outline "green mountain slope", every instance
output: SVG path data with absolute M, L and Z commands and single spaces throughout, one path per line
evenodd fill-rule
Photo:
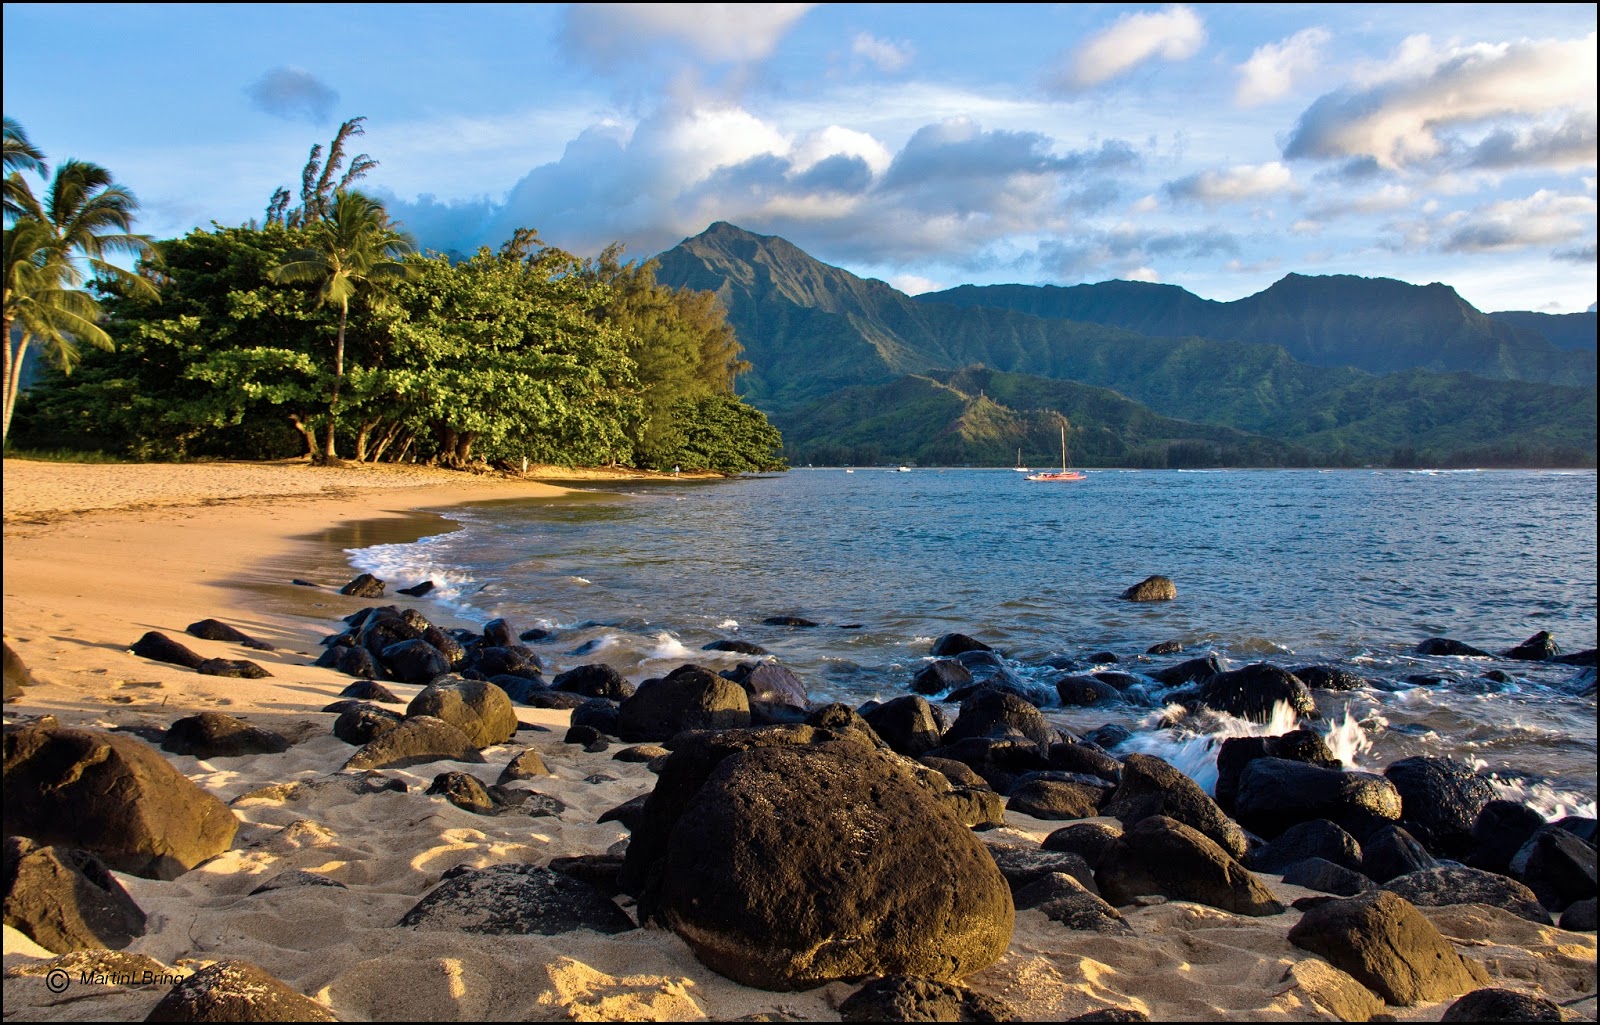
M 1490 317 L 1526 331 L 1530 331 L 1541 335 L 1560 349 L 1595 351 L 1597 344 L 1597 314 L 1592 311 L 1564 314 L 1550 314 L 1528 311 L 1506 311 L 1490 313 Z

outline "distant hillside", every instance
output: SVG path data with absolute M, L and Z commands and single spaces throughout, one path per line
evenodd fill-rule
M 1596 367 L 1591 316 L 1588 348 L 1558 343 L 1520 318 L 1539 315 L 1515 314 L 1509 319 L 1482 314 L 1445 284 L 1415 285 L 1390 279 L 1343 275 L 1312 277 L 1292 273 L 1260 293 L 1225 303 L 1201 299 L 1176 286 L 1120 281 L 1072 286 L 966 286 L 917 296 L 921 302 L 1012 310 L 1046 318 L 1090 322 L 1159 336 L 1190 336 L 1282 346 L 1295 360 L 1319 366 L 1352 367 L 1380 374 L 1418 368 L 1444 373 L 1465 371 L 1493 379 L 1584 385 L 1594 382 Z
M 1061 412 L 1075 425 L 1102 424 L 1119 439 L 1100 448 L 1105 454 L 1186 439 L 1244 444 L 1252 434 L 1279 447 L 1256 453 L 1268 465 L 1302 450 L 1321 462 L 1356 462 L 1390 458 L 1396 449 L 1495 463 L 1591 465 L 1595 462 L 1595 391 L 1592 372 L 1585 387 L 1566 387 L 1415 370 L 1386 375 L 1296 361 L 1282 346 L 1193 337 L 1156 337 L 1131 330 L 992 307 L 913 299 L 884 284 L 821 263 L 786 241 L 719 223 L 660 256 L 659 281 L 718 292 L 754 370 L 740 381 L 746 396 L 783 428 L 791 455 L 816 445 L 879 446 L 886 458 L 917 458 L 940 438 L 962 437 L 960 461 L 1006 463 Z M 1121 282 L 1099 294 L 1110 303 L 1118 293 L 1151 295 L 1162 316 L 1231 304 L 1207 303 L 1177 288 Z M 1410 292 L 1466 306 L 1443 287 Z M 994 384 L 972 385 L 973 367 L 999 372 Z M 1104 389 L 1131 408 L 1112 416 Z M 1239 431 L 1237 439 L 1206 435 L 1201 428 Z M 1005 408 L 986 410 L 974 397 Z
M 1491 313 L 1490 317 L 1523 330 L 1539 334 L 1559 348 L 1572 351 L 1588 351 L 1592 353 L 1596 350 L 1597 315 L 1594 309 L 1586 312 L 1566 314 L 1549 314 L 1527 311 L 1507 311 Z

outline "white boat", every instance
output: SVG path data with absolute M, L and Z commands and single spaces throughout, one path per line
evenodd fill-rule
M 1044 472 L 1036 474 L 1029 474 L 1025 479 L 1029 481 L 1052 482 L 1071 482 L 1084 480 L 1086 475 L 1082 472 L 1070 469 L 1068 463 L 1064 425 L 1061 431 L 1062 455 L 1062 469 L 1059 473 L 1051 472 Z
M 1012 469 L 1016 472 L 1027 473 L 1031 471 L 1022 464 L 1022 451 L 1019 447 L 1017 454 L 1017 465 Z
M 900 466 L 896 471 L 902 473 L 911 472 L 911 468 L 904 466 Z

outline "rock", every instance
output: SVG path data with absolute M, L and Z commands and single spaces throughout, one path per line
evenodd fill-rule
M 1428 656 L 1446 656 L 1491 657 L 1489 652 L 1474 647 L 1449 638 L 1428 638 L 1418 644 L 1415 650 L 1416 654 Z
M 1115 664 L 1120 661 L 1119 656 L 1113 652 L 1107 651 L 1099 651 L 1088 656 L 1088 661 L 1093 664 Z
M 507 765 L 497 781 L 502 785 L 515 781 L 535 778 L 551 775 L 538 751 L 530 748 L 516 755 Z
M 1146 654 L 1153 655 L 1164 655 L 1181 653 L 1184 649 L 1182 642 L 1174 640 L 1159 642 L 1146 649 Z
M 1199 685 L 1197 695 L 1206 707 L 1258 723 L 1272 721 L 1274 709 L 1279 705 L 1285 705 L 1298 717 L 1314 716 L 1316 709 L 1308 688 L 1302 681 L 1282 668 L 1265 663 L 1258 663 L 1211 676 Z
M 1147 1015 L 1139 1010 L 1116 1007 L 1107 1007 L 1065 1019 L 1068 1022 L 1147 1022 L 1151 1020 Z
M 1353 871 L 1360 872 L 1362 861 L 1362 848 L 1355 839 L 1333 822 L 1321 819 L 1295 824 L 1268 845 L 1253 852 L 1246 863 L 1257 872 L 1282 873 L 1290 866 L 1310 858 L 1319 858 Z
M 413 586 L 404 588 L 398 588 L 397 593 L 413 597 L 421 597 L 431 592 L 436 586 L 432 580 L 425 580 Z
M 618 878 L 623 862 L 623 855 L 597 854 L 553 858 L 548 865 L 548 869 L 587 883 L 609 897 L 613 897 L 620 893 Z
M 683 730 L 700 729 L 714 730 L 744 727 L 750 723 L 749 699 L 742 687 L 694 664 L 679 667 L 662 680 L 648 681 L 630 698 L 622 702 L 618 711 L 618 734 L 625 741 L 634 742 L 667 740 Z
M 1280 914 L 1285 909 L 1253 874 L 1203 833 L 1176 820 L 1163 816 L 1150 816 L 1132 826 L 1114 848 L 1106 852 L 1094 874 L 1102 895 L 1113 905 L 1132 904 L 1135 897 L 1151 893 L 1212 906 L 1246 916 L 1258 917 Z
M 1085 742 L 1058 742 L 1050 745 L 1048 756 L 1050 769 L 1095 776 L 1112 784 L 1120 783 L 1123 764 L 1093 744 Z
M 122 949 L 145 932 L 146 915 L 101 861 L 87 850 L 42 846 L 22 836 L 7 837 L 4 852 L 4 924 L 18 930 L 49 951 L 59 954 L 75 950 Z
M 617 701 L 625 700 L 633 695 L 635 688 L 618 671 L 609 665 L 594 663 L 580 666 L 555 676 L 549 685 L 555 690 L 572 692 L 595 698 L 602 698 Z
M 1510 861 L 1531 836 L 1546 824 L 1544 817 L 1528 805 L 1518 802 L 1496 799 L 1484 804 L 1471 828 L 1472 848 L 1466 860 L 1472 867 L 1508 875 Z
M 161 744 L 162 751 L 205 759 L 286 752 L 291 745 L 288 740 L 276 732 L 251 725 L 224 713 L 209 711 L 177 720 L 169 728 Z
M 843 1022 L 1007 1022 L 1023 1020 L 1011 1006 L 1004 1001 L 955 984 L 904 975 L 895 975 L 872 980 L 839 1004 L 838 1010 Z
M 461 932 L 485 935 L 558 935 L 582 928 L 611 935 L 635 929 L 635 924 L 607 895 L 585 881 L 567 874 L 523 864 L 499 864 L 483 870 L 459 866 L 444 873 L 441 883 L 400 918 L 399 926 L 430 931 Z
M 1148 577 L 1139 583 L 1128 588 L 1119 597 L 1130 601 L 1141 602 L 1169 601 L 1177 598 L 1177 591 L 1174 582 L 1168 577 L 1157 575 Z
M 911 682 L 911 689 L 917 693 L 927 695 L 940 694 L 973 683 L 973 677 L 969 670 L 962 664 L 952 659 L 943 659 L 928 664 L 914 676 Z
M 231 660 L 219 658 L 205 660 L 195 668 L 198 674 L 229 678 L 259 679 L 271 677 L 272 674 L 254 662 L 247 660 Z
M 1097 822 L 1093 823 L 1081 823 L 1055 830 L 1044 839 L 1042 846 L 1043 850 L 1074 853 L 1083 858 L 1091 870 L 1097 867 L 1107 852 L 1111 851 L 1123 835 L 1122 831 L 1109 824 Z
M 568 808 L 565 803 L 554 796 L 533 791 L 501 785 L 488 788 L 490 796 L 503 806 L 503 812 L 516 812 L 532 818 L 545 817 L 558 817 Z M 593 782 L 592 778 L 586 778 L 585 782 Z
M 1547 661 L 1561 654 L 1560 646 L 1556 643 L 1548 631 L 1540 631 L 1516 646 L 1503 652 L 1501 657 L 1509 659 L 1532 661 Z
M 1594 817 L 1579 816 L 1565 816 L 1554 824 L 1577 837 L 1585 843 L 1592 847 L 1596 845 L 1597 822 Z
M 1130 828 L 1147 817 L 1165 816 L 1195 828 L 1215 842 L 1233 858 L 1242 858 L 1248 849 L 1244 831 L 1193 780 L 1159 758 L 1134 753 L 1124 761 L 1121 781 L 1109 799 L 1101 807 L 1101 814 L 1117 818 Z
M 1462 958 L 1436 928 L 1409 902 L 1386 890 L 1341 900 L 1334 900 L 1311 907 L 1288 934 L 1289 943 L 1320 955 L 1380 995 L 1390 1005 L 1405 1006 L 1451 998 L 1488 982 L 1487 972 L 1475 962 Z
M 754 643 L 733 639 L 724 639 L 711 642 L 703 645 L 701 650 L 730 652 L 758 656 L 765 656 L 771 654 L 768 650 Z
M 855 739 L 838 739 L 815 744 L 757 747 L 722 757 L 672 825 L 660 873 L 660 915 L 711 969 L 746 985 L 781 990 L 810 988 L 829 981 L 866 975 L 912 974 L 948 982 L 989 966 L 1003 954 L 1010 940 L 1014 912 L 1006 882 L 981 844 L 893 759 Z M 668 777 L 685 751 L 674 751 L 656 791 L 676 782 Z M 642 827 L 629 848 L 629 865 L 642 835 Z
M 950 759 L 926 755 L 918 759 L 922 764 L 934 769 L 947 777 L 953 785 L 983 788 L 988 788 L 987 782 L 966 763 Z
M 1310 665 L 1292 668 L 1290 672 L 1312 690 L 1325 690 L 1341 692 L 1363 689 L 1371 685 L 1365 678 L 1336 666 L 1316 665 Z
M 744 688 L 752 704 L 759 702 L 770 705 L 781 705 L 806 710 L 808 703 L 807 690 L 804 683 L 792 670 L 774 663 L 749 664 L 744 662 L 738 668 L 737 676 L 731 677 Z
M 338 1020 L 325 1006 L 296 991 L 258 966 L 241 960 L 223 960 L 201 969 L 171 988 L 144 1020 L 150 1022 L 330 1022 Z
M 988 851 L 1007 883 L 1015 899 L 1015 895 L 1040 880 L 1055 874 L 1070 875 L 1089 892 L 1099 894 L 1093 872 L 1084 858 L 1074 853 L 1048 850 L 1027 844 L 998 842 L 987 845 Z
M 171 879 L 230 847 L 238 823 L 229 807 L 190 781 L 151 746 L 125 735 L 75 729 L 28 727 L 4 733 L 4 828 L 6 835 L 26 835 L 41 844 L 87 849 L 112 869 L 149 878 Z
M 436 775 L 426 794 L 442 796 L 458 808 L 478 815 L 496 815 L 500 809 L 498 804 L 479 780 L 469 774 L 458 771 L 450 771 Z
M 986 784 L 999 793 L 1008 793 L 1017 780 L 1028 773 L 1048 769 L 1049 763 L 1040 751 L 1038 744 L 1027 738 L 1019 736 L 999 737 L 974 737 L 950 743 L 947 733 L 945 745 L 930 752 L 929 756 L 956 761 L 966 764 L 978 774 Z
M 929 654 L 939 658 L 951 657 L 970 651 L 993 651 L 992 647 L 967 635 L 959 633 L 948 633 L 936 638 Z
M 1091 743 L 1108 753 L 1127 741 L 1133 736 L 1132 732 L 1125 727 L 1115 724 L 1107 723 L 1082 735 L 1081 740 L 1087 743 Z
M 1117 688 L 1102 680 L 1095 674 L 1069 674 L 1057 678 L 1055 682 L 1056 691 L 1062 704 L 1068 706 L 1087 707 L 1102 703 L 1120 701 L 1123 697 Z
M 1399 820 L 1402 806 L 1399 793 L 1388 779 L 1374 774 L 1336 770 L 1280 758 L 1263 757 L 1249 761 L 1241 770 L 1233 808 L 1241 826 L 1263 837 L 1272 839 L 1297 823 L 1326 818 L 1341 827 L 1365 847 L 1367 837 L 1383 825 Z
M 1413 872 L 1436 868 L 1438 863 L 1425 848 L 1403 828 L 1393 825 L 1381 828 L 1368 837 L 1363 846 L 1362 872 L 1377 883 L 1386 883 L 1390 880 Z
M 393 694 L 387 687 L 370 679 L 353 682 L 340 691 L 340 696 L 386 704 L 405 704 L 402 700 Z
M 983 830 L 1005 826 L 1005 803 L 1002 797 L 987 787 L 953 786 L 950 790 L 936 795 L 938 801 L 963 825 L 976 830 Z
M 184 631 L 197 638 L 235 643 L 248 648 L 266 651 L 274 650 L 273 646 L 255 639 L 233 627 L 214 619 L 205 619 L 189 625 Z
M 1287 866 L 1281 875 L 1284 883 L 1347 897 L 1354 896 L 1377 888 L 1373 882 L 1360 872 L 1320 857 L 1311 857 Z
M 1453 865 L 1425 869 L 1399 876 L 1386 882 L 1383 888 L 1398 894 L 1418 907 L 1435 907 L 1459 904 L 1482 904 L 1498 908 L 1541 925 L 1552 925 L 1550 916 L 1529 888 L 1511 878 L 1482 870 Z
M 251 890 L 248 896 L 254 896 L 274 891 L 301 887 L 314 886 L 348 889 L 346 884 L 317 873 L 301 870 L 291 870 L 282 872 Z
M 518 700 L 527 706 L 551 709 L 576 709 L 593 700 L 574 693 L 531 688 L 520 695 Z
M 383 648 L 379 656 L 379 661 L 394 679 L 410 684 L 426 684 L 450 671 L 450 660 L 438 649 L 420 637 L 396 642 Z
M 366 648 L 342 645 L 335 645 L 327 648 L 313 664 L 314 666 L 333 669 L 346 675 L 371 680 L 383 674 L 376 660 Z
M 134 654 L 149 659 L 194 669 L 198 668 L 206 659 L 180 643 L 156 631 L 151 631 L 146 633 L 128 649 Z
M 941 730 L 931 707 L 924 697 L 912 694 L 895 698 L 862 714 L 865 721 L 893 751 L 916 759 L 941 745 Z
M 1012 730 L 1038 745 L 1049 745 L 1055 732 L 1036 707 L 1015 695 L 1001 691 L 983 689 L 962 702 L 960 714 L 956 722 L 945 735 L 944 742 L 948 745 L 963 739 L 1003 734 Z
M 768 617 L 763 620 L 763 625 L 805 629 L 818 627 L 820 624 L 804 617 L 783 615 Z
M 482 646 L 475 649 L 465 665 L 485 677 L 501 675 L 511 675 L 529 679 L 542 679 L 542 662 L 535 652 L 521 645 Z
M 1178 686 L 1195 681 L 1202 681 L 1225 671 L 1225 666 L 1219 657 L 1213 652 L 1149 673 L 1150 677 L 1165 686 Z
M 383 595 L 386 583 L 369 573 L 362 573 L 339 589 L 339 594 L 361 598 L 377 598 Z
M 1471 992 L 1452 1003 L 1444 1012 L 1440 1022 L 1560 1022 L 1565 1020 L 1559 1005 L 1543 997 L 1497 988 L 1483 988 Z
M 510 699 L 503 690 L 491 683 L 457 678 L 448 678 L 427 685 L 407 706 L 407 717 L 430 716 L 447 722 L 462 731 L 477 749 L 507 742 L 517 732 L 518 721 Z
M 639 821 L 643 819 L 645 805 L 650 795 L 646 793 L 637 796 L 603 813 L 595 822 L 604 823 L 610 821 L 616 821 L 632 832 Z
M 1488 780 L 1476 774 L 1471 767 L 1448 758 L 1412 757 L 1391 764 L 1383 772 L 1402 797 L 1401 825 L 1435 855 L 1450 858 L 1463 858 L 1472 848 L 1472 829 L 1482 809 L 1495 798 L 1495 792 Z
M 604 736 L 597 729 L 587 726 L 577 725 L 569 728 L 563 739 L 563 743 L 582 746 L 587 753 L 599 753 L 608 749 L 609 743 Z
M 1512 875 L 1530 888 L 1544 907 L 1554 912 L 1560 912 L 1577 901 L 1596 897 L 1596 849 L 1558 825 L 1549 825 L 1538 830 L 1512 858 L 1510 865 Z
M 1310 730 L 1300 729 L 1282 735 L 1270 737 L 1241 737 L 1224 740 L 1218 750 L 1216 762 L 1218 777 L 1215 789 L 1216 802 L 1225 809 L 1232 809 L 1235 803 L 1239 777 L 1245 765 L 1261 757 L 1278 758 L 1336 769 L 1342 768 L 1342 764 L 1333 754 L 1322 737 Z
M 19 655 L 6 642 L 3 646 L 4 703 L 11 703 L 23 697 L 23 688 L 33 685 L 34 680 Z
M 442 760 L 480 763 L 484 760 L 469 736 L 456 726 L 432 716 L 419 715 L 409 717 L 397 727 L 371 741 L 355 753 L 342 767 L 346 770 L 401 768 Z
M 1036 909 L 1053 921 L 1073 930 L 1088 931 L 1116 935 L 1132 935 L 1133 931 L 1119 912 L 1075 877 L 1062 873 L 1054 873 L 1032 883 L 1017 894 L 1018 907 Z
M 1568 906 L 1561 916 L 1558 926 L 1563 930 L 1579 932 L 1596 932 L 1596 912 L 1597 902 L 1595 896 L 1579 901 Z
M 1105 792 L 1101 788 L 1075 783 L 1037 779 L 1014 786 L 1007 799 L 1007 810 L 1045 820 L 1065 820 L 1090 818 L 1099 814 L 1098 805 Z

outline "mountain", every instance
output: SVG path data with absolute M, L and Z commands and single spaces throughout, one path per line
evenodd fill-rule
M 1263 291 L 1229 303 L 1201 299 L 1176 286 L 1120 281 L 1073 286 L 969 285 L 916 297 L 922 302 L 1010 310 L 1047 318 L 1090 322 L 1159 336 L 1185 336 L 1279 345 L 1296 360 L 1318 366 L 1359 368 L 1379 374 L 1420 368 L 1445 373 L 1463 371 L 1494 379 L 1577 385 L 1592 384 L 1596 371 L 1592 331 L 1587 353 L 1559 344 L 1525 322 L 1480 313 L 1448 286 L 1437 283 L 1421 286 L 1390 279 L 1339 275 L 1314 277 L 1291 273 Z
M 1491 313 L 1490 317 L 1526 331 L 1537 333 L 1557 347 L 1566 350 L 1595 352 L 1597 343 L 1597 314 L 1593 308 L 1586 312 L 1566 314 L 1549 314 L 1527 311 L 1507 311 Z
M 1106 420 L 1128 452 L 1145 445 L 1201 438 L 1198 425 L 1260 436 L 1282 447 L 1259 457 L 1271 463 L 1298 449 L 1321 461 L 1369 461 L 1409 447 L 1443 460 L 1457 456 L 1491 462 L 1594 464 L 1596 413 L 1592 372 L 1584 387 L 1495 380 L 1463 372 L 1443 374 L 1416 369 L 1390 375 L 1303 363 L 1279 345 L 1185 337 L 1156 337 L 1136 331 L 988 306 L 913 299 L 887 285 L 820 263 L 787 241 L 719 222 L 659 257 L 658 280 L 668 285 L 711 290 L 720 296 L 754 370 L 740 380 L 747 400 L 769 414 L 784 432 L 791 455 L 819 446 L 871 446 L 902 459 L 949 434 L 956 419 L 979 414 L 993 422 L 980 446 L 970 426 L 954 428 L 978 462 L 993 459 L 1037 427 L 1037 413 L 1064 413 L 1076 428 L 1108 389 L 1144 409 L 1141 434 L 1132 418 Z M 1147 327 L 1161 327 L 1161 317 L 1233 304 L 1209 303 L 1179 289 L 1118 281 L 1101 296 L 1150 296 Z M 947 376 L 975 366 L 1039 383 L 970 387 Z M 1273 300 L 1282 306 L 1293 289 L 1320 279 L 1289 280 Z M 968 406 L 975 392 L 1004 410 Z M 1435 303 L 1455 295 L 1443 287 L 1426 291 Z

